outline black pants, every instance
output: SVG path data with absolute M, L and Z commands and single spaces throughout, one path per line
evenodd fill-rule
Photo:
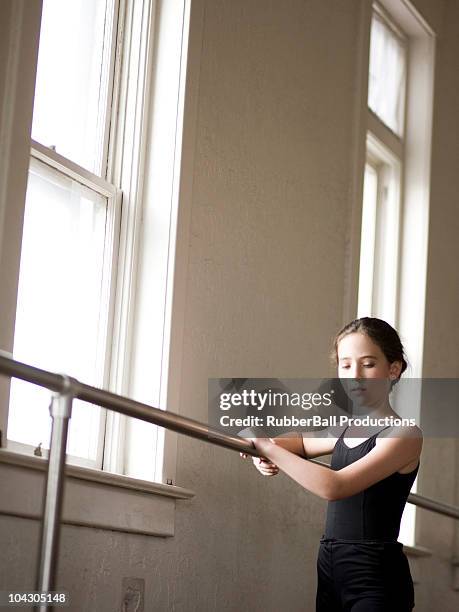
M 316 612 L 410 612 L 414 606 L 414 589 L 408 562 L 400 542 L 394 542 L 339 540 L 322 536 L 317 561 L 317 571 L 318 583 L 316 599 Z

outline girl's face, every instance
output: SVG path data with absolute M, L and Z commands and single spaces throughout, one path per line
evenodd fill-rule
M 388 396 L 391 386 L 391 380 L 395 380 L 400 374 L 402 365 L 400 361 L 396 361 L 390 364 L 379 346 L 372 341 L 367 335 L 361 332 L 354 332 L 344 337 L 338 344 L 338 375 L 340 379 L 349 379 L 341 381 L 347 394 L 354 403 L 358 405 L 372 406 Z

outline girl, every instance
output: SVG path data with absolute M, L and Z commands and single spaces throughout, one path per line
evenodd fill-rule
M 410 490 L 417 474 L 422 446 L 422 431 L 417 427 L 374 427 L 375 433 L 367 438 L 358 438 L 357 428 L 352 425 L 343 428 L 338 437 L 320 438 L 305 432 L 294 437 L 273 438 L 249 438 L 263 457 L 252 459 L 262 475 L 276 475 L 280 469 L 306 489 L 328 501 L 325 529 L 320 541 L 317 562 L 317 577 L 316 612 L 350 611 L 354 612 L 411 611 L 414 606 L 414 590 L 408 562 L 398 538 L 402 513 Z M 399 334 L 386 322 L 377 318 L 364 317 L 350 322 L 335 337 L 332 354 L 340 378 L 344 386 L 348 386 L 357 406 L 363 406 L 371 418 L 398 417 L 389 403 L 389 393 L 407 367 Z M 332 453 L 331 469 L 305 460 Z

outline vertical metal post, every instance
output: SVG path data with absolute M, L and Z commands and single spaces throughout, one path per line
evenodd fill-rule
M 50 412 L 52 419 L 52 427 L 47 477 L 43 510 L 40 554 L 37 579 L 37 591 L 44 592 L 55 590 L 55 583 L 60 530 L 60 524 L 63 496 L 65 474 L 64 473 L 66 448 L 69 422 L 71 415 L 73 398 L 71 378 L 66 377 L 66 388 L 62 393 L 53 395 L 50 406 Z M 45 603 L 36 608 L 41 612 L 51 609 L 50 604 Z

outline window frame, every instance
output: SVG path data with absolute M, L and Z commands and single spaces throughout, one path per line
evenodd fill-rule
M 41 143 L 31 140 L 30 159 L 36 159 L 72 179 L 105 196 L 108 201 L 108 221 L 104 251 L 105 294 L 109 296 L 109 310 L 106 325 L 104 372 L 101 386 L 115 392 L 127 394 L 129 384 L 126 364 L 129 360 L 131 324 L 130 315 L 135 299 L 136 265 L 140 219 L 142 214 L 142 186 L 140 178 L 144 151 L 142 133 L 148 118 L 148 79 L 154 41 L 151 36 L 153 29 L 156 0 L 114 0 L 112 17 L 107 19 L 111 5 L 107 2 L 106 19 L 104 29 L 104 53 L 110 35 L 111 41 L 107 66 L 110 71 L 105 109 L 105 128 L 102 141 L 100 175 L 94 173 Z M 125 449 L 123 431 L 125 417 L 99 407 L 101 414 L 101 425 L 99 433 L 99 444 L 96 462 L 79 457 L 68 456 L 68 461 L 75 465 L 123 473 Z M 10 380 L 6 385 L 1 418 L 3 427 L 2 446 L 11 451 L 32 455 L 34 448 L 30 445 L 7 439 L 7 432 Z M 21 259 L 22 239 L 17 258 Z M 139 41 L 138 47 L 130 44 L 134 40 Z M 137 79 L 136 87 L 132 89 L 132 81 Z M 110 250 L 110 258 L 105 256 Z
M 141 226 L 145 213 L 143 177 L 146 153 L 146 139 L 143 135 L 150 121 L 149 113 L 152 100 L 152 76 L 153 72 L 157 0 L 120 0 L 120 21 L 123 25 L 117 44 L 126 52 L 118 53 L 114 74 L 113 100 L 110 139 L 113 145 L 108 151 L 107 164 L 107 177 L 122 189 L 124 214 L 121 219 L 119 239 L 119 258 L 116 294 L 113 305 L 114 310 L 113 339 L 108 389 L 116 393 L 128 396 L 132 396 L 132 373 L 134 316 L 138 299 L 137 281 L 141 242 Z M 116 412 L 108 411 L 105 433 L 104 455 L 101 469 L 126 475 L 126 457 L 129 452 L 126 431 L 129 418 Z M 138 41 L 138 54 L 132 44 L 133 40 Z M 138 87 L 128 87 L 131 82 L 136 82 Z
M 404 203 L 405 139 L 407 129 L 408 115 L 408 84 L 410 68 L 409 36 L 380 2 L 374 1 L 371 6 L 369 16 L 369 31 L 368 44 L 370 48 L 371 30 L 374 15 L 395 35 L 405 48 L 405 75 L 402 106 L 403 116 L 400 136 L 395 132 L 370 108 L 368 100 L 368 86 L 365 101 L 365 165 L 370 164 L 376 169 L 378 183 L 374 234 L 376 235 L 373 256 L 373 276 L 370 296 L 360 296 L 362 287 L 359 279 L 357 309 L 358 316 L 380 316 L 396 326 L 400 306 L 399 301 L 400 267 L 399 263 L 402 234 L 402 220 Z M 392 241 L 394 252 L 391 270 L 380 269 L 378 262 L 384 254 L 383 248 L 388 239 Z M 383 201 L 385 195 L 379 183 L 383 183 L 386 188 L 393 187 L 392 201 L 388 203 L 393 208 L 391 216 L 394 224 L 391 228 L 384 220 L 383 215 L 389 213 Z M 384 298 L 383 284 L 390 272 L 392 276 L 391 289 L 389 298 Z M 371 311 L 365 313 L 362 309 L 362 303 L 371 305 Z M 362 243 L 365 230 L 362 226 L 360 231 Z M 369 55 L 368 57 L 367 84 L 369 75 Z M 391 186 L 388 177 L 389 173 L 391 176 Z
M 396 154 L 402 149 L 395 147 L 395 151 L 379 140 L 371 129 L 368 129 L 366 143 L 366 163 L 374 169 L 377 179 L 377 190 L 375 210 L 371 231 L 374 235 L 372 259 L 373 263 L 373 270 L 370 295 L 361 296 L 362 285 L 359 281 L 359 293 L 358 316 L 378 316 L 396 325 L 398 305 L 399 267 L 398 261 L 400 252 L 403 180 L 404 159 Z M 361 243 L 364 239 L 364 233 L 368 229 L 364 227 L 362 222 Z M 362 306 L 362 302 L 370 305 L 369 311 Z M 392 251 L 388 245 L 392 245 Z
M 107 199 L 107 215 L 106 219 L 103 262 L 103 301 L 108 304 L 107 313 L 102 325 L 104 335 L 103 360 L 103 374 L 101 386 L 105 388 L 109 379 L 109 359 L 111 348 L 109 340 L 113 323 L 113 300 L 115 292 L 118 234 L 117 229 L 120 223 L 122 192 L 113 185 L 51 149 L 36 141 L 31 140 L 31 149 L 30 160 L 34 160 L 56 171 L 62 176 L 77 182 Z M 102 466 L 102 462 L 104 450 L 103 446 L 106 427 L 106 409 L 100 408 L 98 443 L 96 459 L 94 460 L 68 454 L 68 461 L 75 465 L 97 468 Z M 32 455 L 35 447 L 28 444 L 12 440 L 5 436 L 7 450 Z M 47 456 L 47 450 L 43 449 L 43 454 Z M 8 413 L 8 404 L 5 409 Z
M 136 45 L 141 74 L 136 73 L 135 49 L 130 45 L 130 55 L 118 53 L 115 63 L 110 130 L 111 151 L 107 155 L 107 180 L 123 191 L 117 275 L 109 390 L 177 413 L 181 412 L 180 389 L 188 261 L 186 246 L 190 229 L 194 159 L 194 142 L 198 109 L 198 89 L 205 2 L 201 0 L 181 0 L 171 3 L 164 0 L 124 0 L 119 2 L 119 29 L 116 44 L 120 47 L 141 36 L 141 53 Z M 157 445 L 145 447 L 142 462 L 152 467 L 147 477 L 128 469 L 127 460 L 130 444 L 137 441 L 126 436 L 126 417 L 108 411 L 102 470 L 155 483 L 176 483 L 177 433 L 158 428 Z M 16 208 L 0 198 L 6 213 L 10 240 L 2 242 L 3 259 L 0 263 L 0 273 L 9 290 L 4 302 L 8 316 L 0 325 L 1 344 L 5 350 L 12 351 L 17 285 L 21 247 L 22 223 L 27 165 L 25 154 L 31 136 L 23 129 L 24 135 L 16 147 L 22 163 L 20 190 L 15 192 Z M 32 24 L 36 45 L 25 75 L 30 85 L 30 102 L 23 114 L 14 111 L 30 129 L 32 90 L 36 67 L 41 0 L 35 0 L 37 11 Z M 0 428 L 6 433 L 6 422 L 2 407 L 8 403 L 9 379 L 0 376 Z M 163 241 L 153 240 L 148 230 L 157 221 Z M 123 151 L 123 138 L 129 125 L 135 128 Z M 157 306 L 156 291 L 161 291 L 164 298 L 152 316 L 151 305 Z M 137 365 L 156 361 L 153 372 Z M 118 94 L 117 80 L 122 81 L 125 94 Z M 129 77 L 137 86 L 127 91 Z M 156 348 L 145 351 L 145 343 Z M 151 269 L 152 257 L 156 267 Z
M 374 14 L 405 44 L 405 79 L 403 87 L 403 100 L 402 105 L 403 113 L 401 135 L 394 132 L 370 107 L 366 99 L 366 132 L 365 155 L 366 163 L 372 164 L 377 169 L 377 196 L 375 216 L 375 234 L 373 280 L 370 299 L 371 313 L 358 312 L 358 316 L 376 316 L 385 319 L 396 328 L 400 329 L 399 323 L 402 243 L 403 237 L 403 213 L 405 205 L 404 189 L 405 183 L 406 153 L 405 140 L 408 128 L 408 81 L 410 69 L 409 39 L 407 35 L 380 3 L 374 2 L 371 9 L 370 30 Z M 414 545 L 416 538 L 416 507 L 407 504 L 402 518 L 399 538 L 407 545 Z M 392 243 L 393 251 L 387 264 L 388 247 Z M 390 189 L 393 190 L 391 201 L 386 198 Z M 417 492 L 417 478 L 411 490 Z M 393 398 L 394 407 L 397 411 L 396 398 Z M 365 229 L 362 225 L 362 242 Z
M 397 306 L 395 321 L 410 362 L 406 376 L 421 378 L 423 369 L 424 321 L 426 288 L 430 197 L 430 163 L 432 147 L 432 134 L 436 33 L 433 25 L 426 20 L 409 0 L 380 0 L 376 3 L 402 28 L 407 37 L 407 62 L 406 95 L 403 148 L 404 162 L 401 186 L 401 222 L 400 233 Z M 343 322 L 354 319 L 358 310 L 359 264 L 361 237 L 362 197 L 366 156 L 366 140 L 369 127 L 377 125 L 368 109 L 368 84 L 370 33 L 373 3 L 362 2 L 357 55 L 358 73 L 356 87 L 358 102 L 356 109 L 356 132 L 353 144 L 354 175 L 351 187 L 352 201 L 352 213 L 349 220 L 349 242 L 345 264 L 346 287 L 343 310 Z M 420 525 L 416 518 L 416 507 L 409 504 L 405 510 L 413 516 L 408 535 L 409 545 L 417 546 L 420 542 Z M 421 395 L 412 399 L 412 408 L 420 420 L 423 408 Z M 417 479 L 411 491 L 416 491 Z M 390 130 L 386 128 L 383 132 L 389 134 Z

